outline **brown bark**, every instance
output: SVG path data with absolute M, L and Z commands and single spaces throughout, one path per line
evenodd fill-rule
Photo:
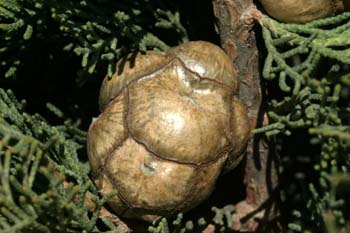
M 216 18 L 216 24 L 222 46 L 231 59 L 235 68 L 239 72 L 240 80 L 240 98 L 244 103 L 248 109 L 248 113 L 252 129 L 267 124 L 268 120 L 264 111 L 264 104 L 261 79 L 260 78 L 258 52 L 256 41 L 256 35 L 254 29 L 254 21 L 259 18 L 260 13 L 256 8 L 252 0 L 213 0 L 214 14 Z M 249 231 L 264 230 L 266 232 L 267 227 L 271 227 L 273 220 L 276 219 L 277 213 L 276 203 L 277 197 L 277 175 L 275 166 L 276 162 L 273 151 L 266 141 L 261 137 L 256 135 L 252 135 L 247 148 L 244 181 L 246 185 L 246 199 L 236 205 L 236 212 L 233 216 L 233 220 L 234 224 L 233 229 L 237 231 Z
M 119 231 L 119 232 L 128 233 L 132 232 L 132 231 L 125 222 L 121 221 L 119 217 L 112 213 L 104 207 L 102 207 L 99 213 L 99 217 L 102 218 L 104 218 L 108 220 L 116 226 L 118 227 Z

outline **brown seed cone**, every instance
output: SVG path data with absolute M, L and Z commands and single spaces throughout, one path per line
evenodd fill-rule
M 96 184 L 102 194 L 106 195 L 115 189 L 118 193 L 108 204 L 119 215 L 151 221 L 160 216 L 169 216 L 191 209 L 209 196 L 215 185 L 216 180 L 224 166 L 232 168 L 238 163 L 249 136 L 249 126 L 244 105 L 235 97 L 238 87 L 237 76 L 231 65 L 230 60 L 220 48 L 207 42 L 189 42 L 171 49 L 166 53 L 148 52 L 144 54 L 139 53 L 128 56 L 117 63 L 117 71 L 111 79 L 106 78 L 102 84 L 99 102 L 102 114 L 91 124 L 88 135 L 88 153 Z
M 313 20 L 320 19 L 328 16 L 332 16 L 336 12 L 338 3 L 342 1 L 338 0 L 260 0 L 264 8 L 269 15 L 274 18 L 282 22 L 291 23 L 304 23 L 309 22 Z

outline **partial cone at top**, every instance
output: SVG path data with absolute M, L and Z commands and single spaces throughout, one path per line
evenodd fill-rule
M 269 15 L 274 18 L 282 22 L 291 23 L 304 23 L 334 15 L 334 14 L 339 6 L 340 0 L 260 0 L 264 8 Z

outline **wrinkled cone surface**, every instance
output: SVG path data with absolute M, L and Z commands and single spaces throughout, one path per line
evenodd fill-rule
M 144 54 L 131 54 L 117 64 L 117 71 L 111 79 L 106 78 L 102 84 L 99 103 L 102 113 L 90 126 L 88 137 L 88 153 L 95 181 L 102 194 L 106 195 L 113 190 L 117 190 L 117 195 L 109 201 L 109 206 L 119 215 L 151 221 L 159 216 L 169 216 L 192 209 L 211 194 L 217 178 L 224 167 L 235 167 L 239 161 L 249 136 L 249 124 L 245 108 L 237 98 L 238 82 L 230 60 L 220 48 L 207 42 L 187 42 L 164 53 L 148 52 Z

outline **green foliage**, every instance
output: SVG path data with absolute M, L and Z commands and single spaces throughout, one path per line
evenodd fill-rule
M 11 91 L 6 92 L 0 88 L 0 224 L 0 232 L 8 233 L 19 232 L 103 232 L 95 225 L 99 217 L 99 211 L 107 199 L 100 199 L 88 175 L 89 171 L 88 165 L 79 160 L 78 153 L 85 143 L 86 133 L 77 129 L 78 125 L 70 120 L 66 120 L 63 125 L 51 126 L 38 114 L 30 115 L 24 112 L 25 102 L 18 102 Z M 61 113 L 51 105 L 50 109 L 54 109 L 56 113 Z M 113 231 L 117 232 L 118 228 L 114 227 Z
M 169 221 L 165 218 L 160 219 L 158 222 L 153 223 L 153 225 L 148 228 L 148 233 L 182 233 L 197 232 L 201 232 L 209 226 L 209 224 L 215 229 L 220 229 L 221 232 L 231 231 L 233 224 L 232 219 L 232 215 L 235 209 L 233 205 L 227 205 L 222 208 L 212 207 L 212 210 L 215 214 L 211 221 L 207 222 L 203 217 L 199 218 L 196 222 L 189 220 L 183 223 L 183 214 L 178 214 L 177 218 L 169 225 Z
M 67 0 L 62 1 L 54 0 L 0 0 L 0 54 L 2 58 L 1 65 L 5 73 L 0 76 L 9 77 L 14 76 L 20 65 L 24 63 L 19 55 L 28 49 L 32 41 L 38 40 L 63 42 L 67 41 L 63 48 L 69 53 L 74 53 L 82 58 L 81 65 L 90 75 L 100 63 L 108 63 L 108 75 L 113 75 L 114 65 L 118 59 L 132 51 L 139 50 L 144 51 L 152 49 L 159 50 L 164 50 L 169 47 L 164 41 L 166 34 L 175 34 L 171 39 L 177 43 L 187 40 L 186 32 L 180 21 L 179 13 L 176 8 L 160 0 L 153 1 L 151 5 L 149 0 L 128 1 L 88 0 L 79 1 Z M 163 39 L 158 38 L 159 34 Z
M 295 158 L 282 157 L 281 175 L 290 173 L 291 164 L 303 159 L 313 166 L 317 179 L 309 179 L 305 173 L 301 172 L 293 175 L 300 177 L 287 188 L 282 190 L 282 200 L 287 204 L 292 203 L 293 208 L 298 205 L 292 215 L 293 222 L 288 225 L 291 230 L 298 232 L 309 230 L 313 232 L 323 232 L 326 225 L 328 232 L 349 232 L 345 229 L 350 220 L 347 211 L 349 207 L 350 153 L 350 13 L 344 13 L 335 17 L 315 21 L 304 25 L 279 23 L 269 18 L 263 19 L 262 31 L 267 51 L 267 55 L 263 71 L 263 75 L 269 87 L 267 95 L 270 100 L 268 114 L 270 124 L 254 131 L 257 133 L 264 133 L 278 143 L 289 138 L 296 140 L 306 140 L 311 141 L 307 148 L 300 148 Z M 302 138 L 298 138 L 299 132 L 306 132 Z M 292 191 L 290 187 L 302 189 Z M 317 152 L 311 152 L 314 147 Z

